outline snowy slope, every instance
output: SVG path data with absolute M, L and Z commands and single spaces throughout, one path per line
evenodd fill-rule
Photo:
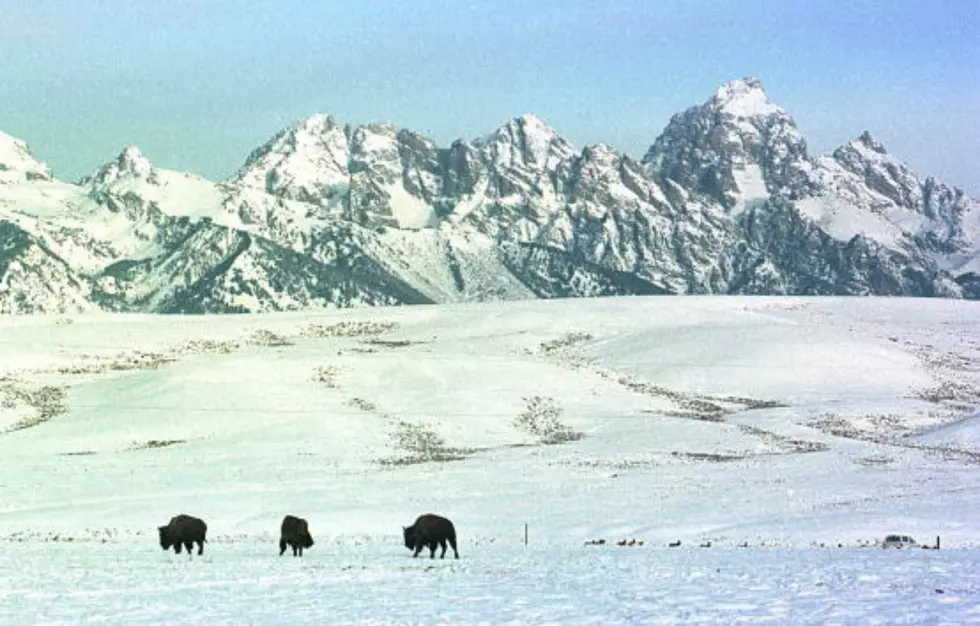
M 928 445 L 945 445 L 964 450 L 980 453 L 980 414 L 974 414 L 949 424 L 944 424 L 927 430 L 917 436 L 916 440 Z
M 0 568 L 0 618 L 4 623 L 96 619 L 130 623 L 187 622 L 336 623 L 444 621 L 455 623 L 539 622 L 586 623 L 776 620 L 811 623 L 887 620 L 964 623 L 977 616 L 977 456 L 956 438 L 928 435 L 961 429 L 980 403 L 980 344 L 975 303 L 950 300 L 661 297 L 494 303 L 224 317 L 96 314 L 59 318 L 25 317 L 0 319 L 0 538 L 17 567 Z M 454 519 L 460 538 L 460 561 L 413 561 L 400 542 L 400 527 L 429 510 Z M 160 552 L 153 528 L 180 511 L 202 516 L 210 526 L 205 555 L 191 560 Z M 309 518 L 316 544 L 300 561 L 276 556 L 277 525 L 286 512 Z M 941 535 L 945 550 L 893 553 L 867 548 L 891 531 L 912 534 L 925 543 Z M 514 422 L 535 395 L 540 431 Z M 582 545 L 594 539 L 643 541 L 631 547 Z M 292 598 L 273 610 L 267 598 Z M 896 607 L 895 589 L 909 597 Z M 531 545 L 521 546 L 526 522 Z
M 3 184 L 25 180 L 47 180 L 53 178 L 50 168 L 32 155 L 26 142 L 20 140 L 0 131 L 0 184 Z
M 769 532 L 792 543 L 873 536 L 899 503 L 905 524 L 950 535 L 950 541 L 973 542 L 968 520 L 954 511 L 973 499 L 970 458 L 944 458 L 902 442 L 919 429 L 954 421 L 977 399 L 975 305 L 951 302 L 812 300 L 634 298 L 546 303 L 469 305 L 220 319 L 198 317 L 82 316 L 67 325 L 44 319 L 3 322 L 0 332 L 7 399 L 2 415 L 9 426 L 31 415 L 32 393 L 44 385 L 64 388 L 64 414 L 0 437 L 3 472 L 23 472 L 25 467 L 53 468 L 20 485 L 0 476 L 10 488 L 0 523 L 7 533 L 25 525 L 76 532 L 107 525 L 135 533 L 155 515 L 140 503 L 152 497 L 155 509 L 188 506 L 183 478 L 155 472 L 160 463 L 208 471 L 207 497 L 198 502 L 223 534 L 264 532 L 271 516 L 301 493 L 313 511 L 331 511 L 329 524 L 340 533 L 349 519 L 365 532 L 385 532 L 389 521 L 357 517 L 362 511 L 439 504 L 472 516 L 470 533 L 490 535 L 504 513 L 482 512 L 480 492 L 510 499 L 549 541 L 565 542 L 608 533 L 646 533 L 650 538 L 679 536 L 736 542 Z M 557 446 L 510 447 L 537 441 L 512 423 L 531 395 L 553 399 L 567 428 L 584 433 L 584 439 Z M 397 439 L 411 430 L 433 431 L 461 461 L 387 466 L 382 462 L 412 456 Z M 449 481 L 433 496 L 403 487 L 434 473 Z M 349 485 L 319 478 L 323 472 L 365 482 L 358 501 L 348 513 Z M 553 480 L 555 500 L 517 506 L 525 498 Z M 617 500 L 617 494 L 652 488 L 663 497 Z M 40 515 L 61 498 L 72 500 L 66 515 Z M 581 506 L 606 509 L 601 519 L 582 519 Z M 184 440 L 167 448 L 142 450 L 147 441 Z M 909 483 L 939 479 L 941 490 L 910 488 Z M 843 521 L 834 516 L 851 500 L 857 513 Z M 784 525 L 803 514 L 811 521 L 796 532 Z M 252 496 L 240 489 L 243 484 L 265 485 Z M 280 483 L 286 458 L 290 479 Z M 86 487 L 92 474 L 107 478 Z

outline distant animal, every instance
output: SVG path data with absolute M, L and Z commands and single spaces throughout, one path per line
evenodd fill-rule
M 668 543 L 668 547 L 672 548 L 681 546 L 681 542 L 682 541 L 678 540 L 676 541 Z
M 293 556 L 302 556 L 303 549 L 312 547 L 314 542 L 309 532 L 307 520 L 291 515 L 286 515 L 283 520 L 281 526 L 281 537 L 279 542 L 280 552 L 280 557 L 286 552 L 287 545 L 292 548 Z
M 432 514 L 425 514 L 418 517 L 413 525 L 403 528 L 404 542 L 407 549 L 414 550 L 413 558 L 418 556 L 423 547 L 428 547 L 430 551 L 430 558 L 435 558 L 435 552 L 438 545 L 442 547 L 440 558 L 444 558 L 447 550 L 447 541 L 454 551 L 455 559 L 459 558 L 456 540 L 456 533 L 453 523 L 448 519 Z
M 173 546 L 176 554 L 180 554 L 182 546 L 187 550 L 188 555 L 192 555 L 193 544 L 198 543 L 198 555 L 203 554 L 203 549 L 206 539 L 207 525 L 203 520 L 189 515 L 181 514 L 172 518 L 167 525 L 158 527 L 161 547 L 166 550 Z

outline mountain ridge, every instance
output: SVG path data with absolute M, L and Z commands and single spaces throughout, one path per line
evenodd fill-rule
M 441 146 L 427 136 L 388 123 L 352 126 L 318 113 L 282 129 L 250 153 L 236 172 L 220 182 L 157 167 L 133 145 L 77 183 L 59 182 L 22 140 L 0 136 L 0 313 L 100 310 L 157 312 L 243 312 L 341 306 L 664 293 L 840 294 L 980 297 L 980 205 L 961 190 L 916 174 L 865 132 L 827 155 L 813 156 L 790 114 L 769 99 L 758 78 L 725 82 L 707 101 L 677 113 L 639 161 L 602 143 L 577 148 L 539 118 L 524 113 L 486 135 Z

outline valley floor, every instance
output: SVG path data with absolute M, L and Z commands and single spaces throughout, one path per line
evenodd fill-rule
M 164 618 L 180 623 L 422 623 L 724 623 L 789 620 L 798 623 L 964 623 L 980 621 L 980 518 L 980 304 L 960 301 L 869 298 L 661 297 L 519 302 L 237 316 L 110 315 L 0 318 L 0 623 L 159 623 Z M 461 561 L 414 561 L 398 541 L 399 529 L 426 511 L 451 517 L 460 534 Z M 204 518 L 210 541 L 201 560 L 163 554 L 156 543 L 156 527 L 181 511 Z M 274 556 L 279 522 L 287 512 L 307 518 L 317 545 L 301 560 Z M 911 534 L 924 544 L 942 538 L 943 550 L 886 551 L 872 547 L 887 533 Z M 643 541 L 635 547 L 585 545 L 597 539 Z
M 848 624 L 964 624 L 980 622 L 980 554 L 976 551 L 886 551 L 878 549 L 592 548 L 528 548 L 464 544 L 467 552 L 459 561 L 414 559 L 396 544 L 373 542 L 314 546 L 302 559 L 278 557 L 273 543 L 216 543 L 193 560 L 153 551 L 153 545 L 123 543 L 77 545 L 34 543 L 3 545 L 5 561 L 0 568 L 0 622 L 7 625 L 103 623 L 124 624 L 527 624 L 730 624 L 741 623 Z

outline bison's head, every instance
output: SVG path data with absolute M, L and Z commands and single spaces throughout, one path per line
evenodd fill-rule
M 314 541 L 311 536 L 309 532 L 305 532 L 303 536 L 303 545 L 304 549 L 308 549 L 314 545 Z
M 170 530 L 168 526 L 161 526 L 158 527 L 160 539 L 160 544 L 162 549 L 166 550 L 170 548 L 173 543 L 173 541 L 170 534 Z
M 407 527 L 403 527 L 403 530 L 405 547 L 411 550 L 415 549 L 415 540 L 414 525 Z

